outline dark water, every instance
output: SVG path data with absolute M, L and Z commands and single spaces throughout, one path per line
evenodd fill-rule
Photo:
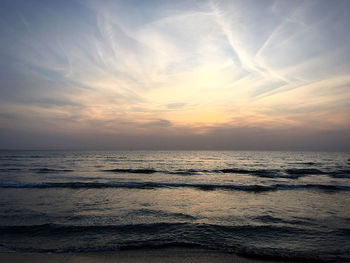
M 274 258 L 310 261 L 350 261 L 350 153 L 282 152 L 262 152 L 172 151 L 168 152 L 152 151 L 104 151 L 88 152 L 66 151 L 0 151 L 0 251 L 39 252 L 60 252 L 105 251 L 125 249 L 173 247 L 204 248 L 266 258 Z

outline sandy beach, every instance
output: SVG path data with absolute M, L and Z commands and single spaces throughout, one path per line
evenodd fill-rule
M 213 251 L 194 249 L 158 249 L 156 250 L 148 249 L 135 250 L 112 252 L 84 253 L 0 253 L 0 261 L 4 263 L 19 263 L 23 262 L 32 263 L 56 263 L 61 262 L 78 263 L 82 262 L 87 263 L 110 263 L 114 262 L 123 263 L 144 263 L 148 262 L 161 263 L 173 263 L 177 262 L 196 263 L 247 263 L 276 263 L 282 261 L 273 261 L 250 259 L 228 253 L 221 253 Z

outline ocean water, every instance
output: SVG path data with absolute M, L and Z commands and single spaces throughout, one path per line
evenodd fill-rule
M 263 258 L 310 261 L 350 261 L 350 153 L 292 152 L 210 151 L 0 151 L 0 251 L 33 252 L 61 252 L 110 251 L 126 249 L 175 247 L 202 248 Z

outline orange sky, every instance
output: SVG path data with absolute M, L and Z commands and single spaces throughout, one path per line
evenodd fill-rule
M 350 25 L 348 14 L 350 2 L 338 0 L 331 3 L 327 1 L 223 1 L 183 2 L 163 1 L 156 6 L 142 1 L 137 5 L 127 1 L 96 1 L 74 2 L 57 4 L 41 2 L 34 6 L 28 3 L 20 6 L 8 3 L 2 10 L 1 31 L 3 43 L 0 47 L 3 67 L 0 112 L 0 124 L 2 129 L 69 136 L 78 133 L 90 134 L 94 133 L 143 135 L 172 134 L 178 136 L 210 133 L 215 129 L 245 128 L 268 129 L 275 131 L 292 129 L 322 131 L 337 131 L 350 129 L 350 39 L 347 32 Z

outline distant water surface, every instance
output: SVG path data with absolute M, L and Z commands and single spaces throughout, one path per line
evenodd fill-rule
M 0 251 L 35 252 L 58 252 L 111 251 L 123 249 L 176 247 L 203 248 L 265 258 L 294 259 L 324 261 L 350 262 L 350 153 L 217 151 L 0 151 Z

